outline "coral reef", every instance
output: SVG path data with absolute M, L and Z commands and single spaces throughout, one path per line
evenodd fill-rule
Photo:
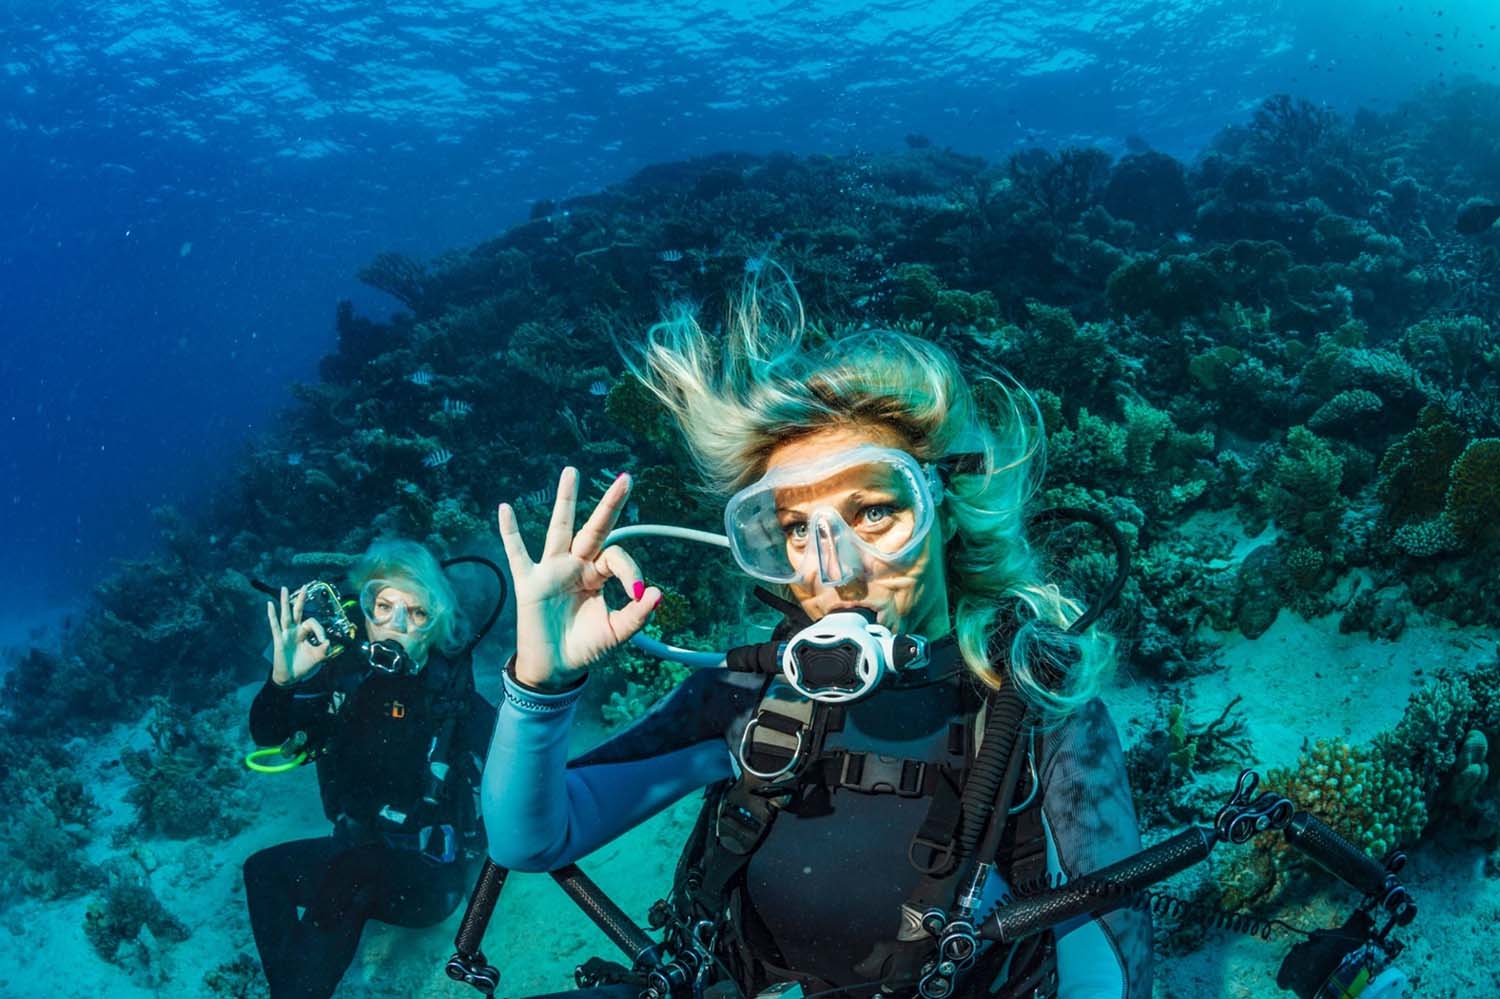
M 164 907 L 152 889 L 144 865 L 131 858 L 119 858 L 108 866 L 107 886 L 100 897 L 87 907 L 83 927 L 84 936 L 101 958 L 125 969 L 144 984 L 160 987 L 171 977 L 162 959 L 170 945 L 186 940 L 189 935 L 188 926 Z
M 240 719 L 229 716 L 226 707 L 189 717 L 163 697 L 155 700 L 148 728 L 154 749 L 126 749 L 120 759 L 134 783 L 125 798 L 135 809 L 137 830 L 177 838 L 198 837 L 227 838 L 250 823 L 240 790 L 244 777 L 237 750 L 221 733 L 239 730 Z

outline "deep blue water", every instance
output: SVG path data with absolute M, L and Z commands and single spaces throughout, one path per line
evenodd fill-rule
M 1119 153 L 1129 135 L 1188 158 L 1271 93 L 1286 91 L 1341 109 L 1393 107 L 1423 85 L 1468 73 L 1500 80 L 1500 14 L 1492 0 L 1269 2 L 708 3 L 306 2 L 55 3 L 12 0 L 0 10 L 0 479 L 0 584 L 7 620 L 26 617 L 80 593 L 111 559 L 145 552 L 154 534 L 148 510 L 166 502 L 190 509 L 223 485 L 253 436 L 271 434 L 292 380 L 316 378 L 316 360 L 332 346 L 334 303 L 349 296 L 367 313 L 389 307 L 354 281 L 355 270 L 383 249 L 423 256 L 494 235 L 525 215 L 532 201 L 592 191 L 653 163 L 721 150 L 833 152 L 898 148 L 910 132 L 969 153 L 998 157 L 1020 146 L 1096 143 Z

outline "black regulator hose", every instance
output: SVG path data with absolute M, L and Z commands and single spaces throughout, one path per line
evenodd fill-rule
M 1025 731 L 1024 721 L 1028 712 L 1028 705 L 1014 683 L 1008 682 L 989 698 L 982 742 L 970 772 L 964 782 L 961 817 L 957 838 L 957 858 L 971 857 L 995 810 L 1002 784 L 1010 767 L 1012 752 L 1021 744 Z

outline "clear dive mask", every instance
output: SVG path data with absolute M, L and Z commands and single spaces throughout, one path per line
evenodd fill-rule
M 732 556 L 746 573 L 764 581 L 783 584 L 818 578 L 827 586 L 844 585 L 861 574 L 902 567 L 915 558 L 933 524 L 943 491 L 936 466 L 921 463 L 901 449 L 865 445 L 824 458 L 776 469 L 733 495 L 725 507 L 725 530 Z
M 427 630 L 432 624 L 431 612 L 418 601 L 410 600 L 407 595 L 411 585 L 382 579 L 372 579 L 361 588 L 360 606 L 367 620 L 398 632 L 418 634 Z

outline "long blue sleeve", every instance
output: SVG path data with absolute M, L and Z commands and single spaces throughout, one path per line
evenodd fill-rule
M 1095 698 L 1050 735 L 1042 774 L 1044 827 L 1046 831 L 1048 868 L 1051 875 L 1071 878 L 1097 871 L 1142 849 L 1118 734 L 1102 701 Z M 1147 999 L 1151 994 L 1151 921 L 1147 911 L 1122 907 L 1097 918 L 1078 920 L 1056 928 L 1060 999 Z
M 570 767 L 566 758 L 569 732 L 582 687 L 556 694 L 541 694 L 523 687 L 506 675 L 503 697 L 484 772 L 482 801 L 491 858 L 502 867 L 523 871 L 550 871 L 575 861 L 691 792 L 731 775 L 730 758 L 721 734 L 697 732 L 678 724 L 675 739 L 654 739 L 656 752 L 605 762 L 579 761 Z M 676 713 L 672 702 L 681 700 L 676 691 L 628 729 L 588 755 L 595 758 L 612 744 L 639 742 L 640 731 L 661 731 L 660 720 Z

